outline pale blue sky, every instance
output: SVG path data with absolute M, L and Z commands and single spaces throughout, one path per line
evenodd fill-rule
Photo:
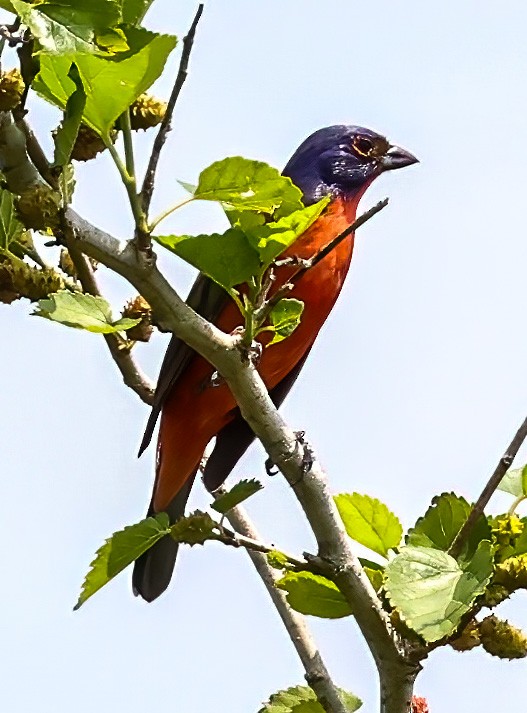
M 525 413 L 527 407 L 525 313 L 524 133 L 527 110 L 525 32 L 527 9 L 519 0 L 500 5 L 487 1 L 403 2 L 209 0 L 165 156 L 154 206 L 161 210 L 181 195 L 176 179 L 194 181 L 202 167 L 223 156 L 241 154 L 282 166 L 300 141 L 315 128 L 343 121 L 375 128 L 420 157 L 421 165 L 380 178 L 362 200 L 364 209 L 389 194 L 390 206 L 360 231 L 349 280 L 335 310 L 283 411 L 290 424 L 305 430 L 329 473 L 334 491 L 364 491 L 385 501 L 409 527 L 436 493 L 452 490 L 474 498 Z M 167 595 L 150 606 L 132 597 L 127 572 L 75 613 L 71 612 L 83 577 L 96 549 L 111 532 L 144 516 L 151 488 L 153 450 L 139 461 L 134 457 L 147 413 L 134 394 L 124 388 L 100 338 L 30 317 L 27 303 L 0 308 L 2 329 L 1 510 L 3 583 L 0 596 L 3 658 L 0 709 L 10 713 L 140 712 L 157 709 L 182 713 L 254 713 L 272 691 L 302 682 L 302 669 L 261 584 L 243 553 L 213 545 L 182 552 L 175 581 Z M 418 681 L 417 693 L 428 698 L 431 712 L 506 709 L 524 698 L 526 662 L 504 663 L 478 651 L 462 655 L 446 650 L 433 653 Z M 264 477 L 266 489 L 251 501 L 250 510 L 266 539 L 296 553 L 314 547 L 293 497 L 280 477 L 265 479 L 262 451 L 254 447 L 235 475 Z M 365 712 L 377 710 L 374 669 L 352 620 L 310 622 L 337 683 L 363 697 Z M 107 156 L 79 168 L 75 208 L 102 227 L 126 238 L 131 224 L 123 191 Z M 195 9 L 195 2 L 158 0 L 148 20 L 152 28 L 183 35 Z M 165 230 L 205 232 L 222 226 L 220 212 L 200 204 L 166 222 Z M 136 354 L 150 374 L 155 375 L 167 337 L 158 337 Z M 56 111 L 35 102 L 29 119 L 41 133 L 58 122 Z M 162 255 L 161 263 L 184 293 L 192 276 L 173 259 Z M 527 628 L 525 596 L 520 594 L 501 611 Z M 99 271 L 117 308 L 133 291 Z M 174 56 L 156 89 L 166 97 L 177 64 Z M 198 486 L 192 504 L 207 503 Z M 152 136 L 139 140 L 143 159 Z

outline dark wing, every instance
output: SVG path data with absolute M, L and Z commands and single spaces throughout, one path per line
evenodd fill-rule
M 213 491 L 222 485 L 238 461 L 255 438 L 253 431 L 241 415 L 237 408 L 236 414 L 233 420 L 218 433 L 214 448 L 208 459 L 203 476 L 204 485 L 209 491 Z M 302 368 L 311 348 L 311 346 L 302 358 L 283 380 L 269 392 L 276 407 L 280 406 L 295 382 Z
M 173 335 L 169 343 L 161 368 L 156 388 L 152 409 L 148 419 L 138 455 L 140 456 L 150 443 L 160 412 L 165 401 L 175 384 L 195 354 L 195 351 L 179 338 Z M 210 321 L 214 321 L 219 315 L 228 297 L 221 287 L 201 273 L 194 283 L 186 300 L 187 304 L 201 316 Z

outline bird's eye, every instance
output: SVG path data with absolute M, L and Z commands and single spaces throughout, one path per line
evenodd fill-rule
M 353 143 L 353 147 L 356 152 L 360 155 L 366 157 L 371 156 L 374 151 L 374 145 L 372 141 L 365 137 L 359 136 L 354 139 Z

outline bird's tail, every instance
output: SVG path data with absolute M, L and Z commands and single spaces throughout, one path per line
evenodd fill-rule
M 134 594 L 141 597 L 148 602 L 153 601 L 163 593 L 169 585 L 175 565 L 179 544 L 170 537 L 166 536 L 160 540 L 151 548 L 137 559 L 135 563 L 132 578 L 132 585 Z M 166 509 L 171 523 L 183 516 L 185 511 L 186 505 L 197 470 L 188 479 Z M 148 516 L 155 514 L 152 505 L 149 509 Z

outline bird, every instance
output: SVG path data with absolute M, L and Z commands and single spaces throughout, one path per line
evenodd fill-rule
M 152 407 L 140 449 L 139 456 L 151 441 L 157 420 L 160 416 L 154 488 L 147 516 L 166 511 L 172 524 L 184 515 L 186 504 L 206 447 L 215 436 L 215 444 L 203 470 L 203 483 L 211 493 L 222 484 L 254 439 L 254 433 L 243 419 L 227 384 L 211 387 L 214 368 L 174 334 L 170 341 L 162 364 Z M 370 129 L 349 125 L 334 125 L 317 130 L 305 139 L 294 153 L 282 172 L 302 191 L 304 205 L 311 205 L 326 197 L 330 200 L 315 222 L 282 254 L 281 258 L 309 259 L 354 222 L 359 202 L 367 188 L 381 173 L 418 163 L 416 157 Z M 290 294 L 305 304 L 300 325 L 287 339 L 263 349 L 258 370 L 276 407 L 280 406 L 299 374 L 320 330 L 334 306 L 348 272 L 353 252 L 354 238 L 352 233 L 312 268 L 304 271 Z M 164 537 L 135 561 L 132 579 L 133 593 L 150 602 L 160 596 L 170 584 L 179 544 L 169 537 Z M 228 334 L 241 324 L 241 315 L 236 305 L 216 283 L 200 273 L 191 289 L 186 301 L 195 311 Z M 289 269 L 285 266 L 276 270 L 275 289 L 287 280 Z M 269 339 L 265 332 L 258 339 L 265 345 Z

